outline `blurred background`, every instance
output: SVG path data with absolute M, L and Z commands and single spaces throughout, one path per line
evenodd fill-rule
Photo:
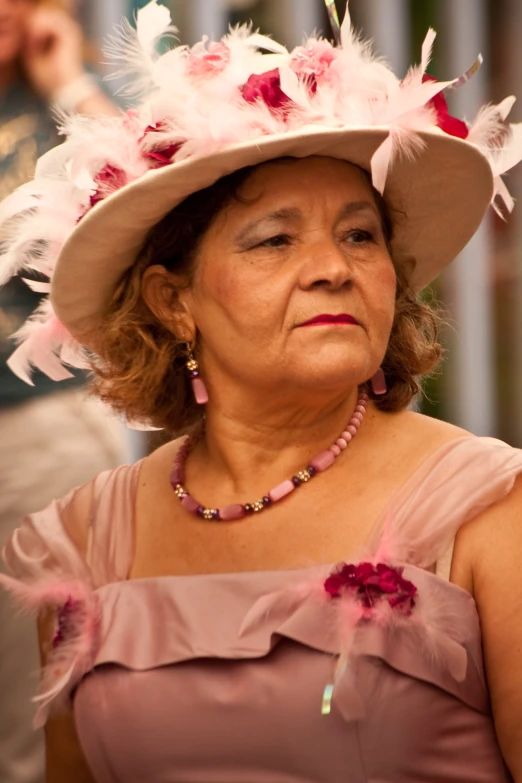
M 423 411 L 457 424 L 477 434 L 497 436 L 516 446 L 522 446 L 522 418 L 518 403 L 522 395 L 522 215 L 517 208 L 507 224 L 490 211 L 480 231 L 453 266 L 425 295 L 441 301 L 445 309 L 449 325 L 443 337 L 447 352 L 441 374 L 426 385 L 428 399 L 419 404 Z M 522 29 L 522 3 L 518 0 L 351 0 L 350 11 L 354 22 L 364 36 L 374 39 L 377 50 L 389 61 L 398 75 L 405 74 L 409 64 L 419 62 L 422 41 L 430 25 L 438 31 L 433 60 L 428 70 L 442 80 L 460 76 L 482 52 L 485 63 L 471 81 L 448 97 L 452 113 L 472 121 L 480 105 L 522 91 L 522 48 L 518 39 Z M 169 7 L 182 42 L 192 44 L 204 34 L 219 38 L 230 24 L 253 20 L 255 26 L 290 47 L 300 44 L 305 36 L 316 30 L 331 38 L 323 0 L 162 0 Z M 130 19 L 146 0 L 70 0 L 69 7 L 81 24 L 86 38 L 89 67 L 103 77 L 108 66 L 100 65 L 102 42 L 124 15 Z M 522 192 L 522 165 L 508 177 L 508 186 L 515 198 Z M 510 121 L 522 120 L 522 107 L 516 103 Z M 117 91 L 117 82 L 106 81 L 107 93 Z M 338 11 L 342 20 L 345 6 L 344 0 L 337 0 Z

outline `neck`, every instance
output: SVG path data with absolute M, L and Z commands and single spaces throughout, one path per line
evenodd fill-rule
M 200 469 L 195 472 L 211 483 L 218 483 L 229 490 L 231 496 L 251 496 L 255 488 L 267 490 L 306 466 L 314 456 L 332 446 L 346 428 L 357 403 L 359 392 L 356 387 L 347 393 L 297 404 L 278 400 L 267 401 L 267 395 L 262 399 L 219 399 L 219 394 L 212 394 L 206 413 L 205 435 L 197 447 Z

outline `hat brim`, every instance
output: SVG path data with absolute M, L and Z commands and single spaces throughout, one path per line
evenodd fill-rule
M 124 274 L 135 262 L 151 228 L 184 199 L 238 169 L 286 156 L 294 157 L 325 156 L 347 161 L 369 171 L 373 155 L 388 135 L 388 128 L 336 128 L 319 130 L 315 127 L 281 135 L 264 137 L 231 146 L 207 156 L 190 158 L 149 172 L 97 204 L 78 224 L 62 248 L 52 281 L 51 298 L 56 314 L 72 334 L 87 345 L 106 313 L 115 289 Z M 393 256 L 397 263 L 406 262 L 411 285 L 419 291 L 435 278 L 460 252 L 476 231 L 493 196 L 494 186 L 491 165 L 479 150 L 471 144 L 441 132 L 419 133 L 426 146 L 412 158 L 400 156 L 392 164 L 386 183 L 384 198 L 389 207 L 394 225 Z

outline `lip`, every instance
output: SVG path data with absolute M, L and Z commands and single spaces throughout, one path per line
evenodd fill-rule
M 321 314 L 299 325 L 300 326 L 329 325 L 360 325 L 356 318 L 354 316 L 343 313 L 341 314 Z

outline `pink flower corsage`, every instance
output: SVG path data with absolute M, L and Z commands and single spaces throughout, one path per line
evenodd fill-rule
M 63 642 L 70 640 L 76 631 L 76 625 L 73 618 L 76 612 L 80 609 L 82 602 L 74 599 L 70 596 L 63 605 L 58 608 L 55 632 L 52 641 L 52 647 L 55 648 Z
M 224 42 L 210 42 L 207 49 L 206 43 L 208 39 L 206 37 L 191 48 L 187 56 L 186 63 L 186 70 L 187 74 L 194 77 L 209 76 L 217 75 L 223 71 L 227 65 L 230 59 L 230 49 Z
M 336 52 L 334 48 L 328 41 L 320 39 L 309 42 L 306 46 L 301 46 L 296 48 L 293 53 L 290 62 L 290 67 L 297 76 L 308 82 L 312 93 L 315 93 L 317 89 L 317 82 L 322 80 L 327 75 L 331 65 L 336 57 Z
M 356 565 L 343 563 L 337 565 L 324 582 L 324 589 L 333 598 L 338 598 L 345 594 L 350 594 L 358 600 L 366 611 L 365 614 L 370 617 L 374 608 L 382 601 L 386 601 L 392 609 L 397 610 L 407 616 L 411 615 L 416 603 L 417 589 L 415 585 L 402 577 L 403 567 L 392 567 L 384 563 L 373 564 L 369 562 L 363 562 Z

